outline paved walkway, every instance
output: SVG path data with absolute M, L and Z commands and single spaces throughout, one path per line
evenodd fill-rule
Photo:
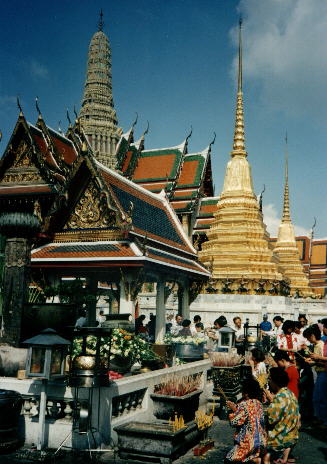
M 233 431 L 227 422 L 216 420 L 211 430 L 211 436 L 215 441 L 215 448 L 204 457 L 194 457 L 192 449 L 182 457 L 173 462 L 176 464 L 222 464 L 227 451 L 232 445 L 232 437 Z M 299 458 L 297 464 L 327 464 L 327 432 L 316 429 L 304 432 L 301 433 L 299 442 L 294 451 L 295 456 Z M 73 456 L 67 453 L 66 457 L 59 457 L 54 460 L 53 458 L 48 461 L 52 464 L 88 464 L 90 461 L 86 452 Z M 122 460 L 118 458 L 114 459 L 112 453 L 94 453 L 94 457 L 91 462 L 100 462 L 103 464 L 133 464 L 137 461 L 132 461 Z M 0 464 L 27 464 L 34 463 L 36 461 L 17 459 L 14 453 L 10 455 L 0 455 Z

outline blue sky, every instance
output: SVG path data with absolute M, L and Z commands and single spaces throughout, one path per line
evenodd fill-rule
M 3 133 L 0 152 L 4 150 L 17 118 L 16 95 L 20 96 L 25 115 L 33 123 L 37 118 L 34 101 L 37 95 L 45 121 L 56 129 L 60 119 L 63 130 L 67 127 L 66 108 L 79 107 L 82 96 L 89 41 L 97 28 L 98 14 L 101 7 L 104 11 L 105 29 L 112 48 L 114 100 L 120 125 L 126 131 L 139 112 L 136 137 L 144 130 L 149 119 L 150 131 L 146 140 L 146 148 L 173 146 L 179 144 L 194 126 L 189 149 L 195 151 L 205 149 L 216 131 L 217 137 L 213 150 L 214 181 L 217 195 L 221 191 L 225 169 L 232 145 L 235 102 L 235 61 L 237 50 L 235 38 L 239 12 L 243 14 L 245 120 L 246 126 L 246 144 L 257 194 L 266 184 L 265 203 L 265 221 L 274 236 L 282 207 L 284 140 L 287 129 L 289 145 L 290 192 L 292 217 L 298 233 L 306 233 L 317 216 L 316 237 L 327 237 L 326 175 L 327 169 L 327 113 L 327 94 L 325 90 L 327 79 L 327 2 L 323 0 L 244 0 L 130 0 L 118 1 L 61 0 L 54 2 L 15 0 L 2 0 L 0 23 L 0 128 Z

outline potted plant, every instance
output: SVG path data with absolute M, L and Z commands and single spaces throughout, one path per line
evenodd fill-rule
M 136 362 L 142 363 L 143 359 L 155 358 L 155 355 L 151 349 L 150 344 L 144 340 L 141 336 L 134 334 L 122 329 L 113 329 L 111 339 L 103 336 L 99 354 L 108 355 L 110 349 L 110 368 L 119 373 L 125 373 L 129 371 L 132 365 Z M 96 337 L 92 336 L 88 336 L 87 340 L 86 353 L 90 358 L 95 354 L 96 346 Z M 78 357 L 82 350 L 82 339 L 75 338 L 73 346 L 73 356 Z
M 202 337 L 182 336 L 172 336 L 169 334 L 165 336 L 165 341 L 170 343 L 174 345 L 176 357 L 185 361 L 189 362 L 198 360 L 203 359 L 204 349 L 206 341 L 206 337 Z
M 202 374 L 198 374 L 194 376 L 179 376 L 175 374 L 168 377 L 162 382 L 155 386 L 154 393 L 150 395 L 150 396 L 154 403 L 154 414 L 157 419 L 168 420 L 174 418 L 176 414 L 179 416 L 183 416 L 185 423 L 193 420 L 195 416 L 195 412 L 198 408 L 199 404 L 199 398 L 202 391 L 200 388 L 202 378 Z
M 170 340 L 166 339 L 166 343 L 152 343 L 151 348 L 155 354 L 159 357 L 164 364 L 166 364 L 171 367 L 173 364 L 173 360 L 175 351 L 174 350 L 174 346 L 171 342 Z
M 141 362 L 142 368 L 147 368 L 151 370 L 155 370 L 159 369 L 164 368 L 165 364 L 163 360 L 153 351 L 152 350 L 148 350 L 144 353 L 143 353 Z
M 214 394 L 220 394 L 222 389 L 227 395 L 235 396 L 240 392 L 241 374 L 241 365 L 242 357 L 236 354 L 221 352 L 211 352 L 209 356 L 213 364 L 212 371 L 212 375 L 214 386 Z

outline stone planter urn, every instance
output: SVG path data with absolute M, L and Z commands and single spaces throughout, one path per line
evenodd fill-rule
M 133 364 L 133 361 L 131 357 L 130 358 L 118 355 L 115 355 L 110 361 L 110 369 L 122 374 L 124 374 L 130 371 Z
M 220 395 L 219 386 L 227 396 L 236 396 L 240 392 L 241 386 L 241 365 L 228 367 L 226 366 L 212 366 L 212 376 L 214 387 L 213 393 L 219 395 Z
M 153 360 L 142 360 L 141 365 L 142 363 L 142 368 L 147 368 L 150 370 L 156 370 L 164 368 L 164 362 L 159 359 L 155 359 Z
M 203 390 L 197 390 L 183 396 L 177 396 L 163 395 L 156 393 L 151 394 L 150 396 L 153 401 L 153 412 L 154 416 L 158 419 L 165 420 L 173 419 L 176 413 L 178 416 L 183 415 L 185 423 L 194 420 L 195 413 L 199 406 L 199 397 Z
M 176 343 L 175 345 L 174 343 L 175 349 L 175 356 L 187 362 L 196 361 L 203 359 L 204 349 L 204 344 L 199 344 L 189 343 L 185 344 L 181 343 Z
M 157 462 L 161 464 L 171 464 L 172 461 L 183 455 L 199 441 L 201 434 L 195 422 L 189 422 L 185 428 L 173 432 L 173 428 L 168 423 L 154 422 L 130 422 L 114 427 L 114 429 L 117 433 L 118 439 L 119 457 L 126 462 L 130 459 L 140 462 Z
M 172 366 L 173 359 L 175 350 L 174 349 L 174 345 L 170 344 L 155 344 L 155 343 L 151 345 L 151 349 L 152 349 L 154 353 L 158 355 L 162 361 L 170 366 Z

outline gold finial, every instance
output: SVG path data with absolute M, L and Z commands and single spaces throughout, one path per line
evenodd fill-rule
M 100 16 L 98 24 L 98 31 L 103 31 L 104 24 L 103 17 L 103 12 L 101 8 L 100 12 Z
M 289 201 L 289 196 L 288 175 L 288 140 L 287 133 L 286 131 L 285 140 L 285 178 L 284 197 L 283 210 L 282 221 L 283 223 L 287 222 L 291 222 L 290 212 Z
M 236 106 L 235 127 L 234 134 L 233 149 L 231 153 L 232 156 L 238 155 L 247 156 L 245 149 L 245 144 L 244 121 L 243 103 L 242 80 L 242 20 L 240 17 L 239 26 L 239 40 L 238 63 L 238 81 L 237 102 Z
M 87 145 L 85 141 L 83 141 L 82 145 L 81 150 L 83 153 L 87 153 L 88 149 L 87 151 Z
M 238 67 L 238 92 L 242 92 L 242 33 L 241 35 L 242 27 L 242 18 L 240 15 L 239 24 L 239 40 Z
M 40 109 L 38 101 L 38 97 L 36 97 L 35 100 L 36 109 L 38 113 L 38 119 L 41 120 L 43 119 L 42 116 L 41 110 Z

